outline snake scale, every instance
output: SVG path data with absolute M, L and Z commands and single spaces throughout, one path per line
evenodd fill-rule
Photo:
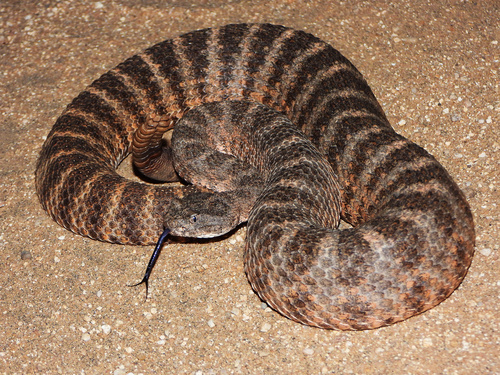
M 160 43 L 128 59 L 100 77 L 72 101 L 55 123 L 42 148 L 36 171 L 36 189 L 42 205 L 55 221 L 69 230 L 91 238 L 114 243 L 138 245 L 154 244 L 162 232 L 166 218 L 177 212 L 179 203 L 199 194 L 210 194 L 206 187 L 151 184 L 129 181 L 116 173 L 117 165 L 132 152 L 135 166 L 146 176 L 165 181 L 177 179 L 171 150 L 161 137 L 185 116 L 206 121 L 211 105 L 224 108 L 250 124 L 268 119 L 270 124 L 291 122 L 293 130 L 304 135 L 304 147 L 286 148 L 272 136 L 263 137 L 266 148 L 255 152 L 278 155 L 279 172 L 268 171 L 257 161 L 257 170 L 265 170 L 259 193 L 247 201 L 253 203 L 248 219 L 244 269 L 254 290 L 273 308 L 294 321 L 328 329 L 355 330 L 371 329 L 396 323 L 434 307 L 448 297 L 465 277 L 473 256 L 475 237 L 472 215 L 463 193 L 442 166 L 423 149 L 395 132 L 363 77 L 349 61 L 330 45 L 307 33 L 271 24 L 234 24 L 221 27 L 195 31 Z M 339 211 L 337 205 L 341 205 L 341 218 L 353 227 L 340 230 L 335 228 Z M 336 184 L 336 177 L 340 184 L 340 192 L 330 194 L 324 184 Z M 233 145 L 250 143 L 245 136 L 239 137 L 236 125 Z M 286 168 L 291 165 L 313 166 L 318 162 L 325 168 Z

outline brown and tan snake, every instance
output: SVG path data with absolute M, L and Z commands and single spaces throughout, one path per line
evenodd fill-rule
M 348 330 L 372 329 L 398 322 L 432 308 L 448 297 L 464 279 L 473 257 L 475 237 L 472 215 L 463 193 L 442 166 L 430 154 L 394 131 L 359 70 L 330 45 L 307 33 L 271 24 L 237 24 L 195 31 L 158 44 L 130 58 L 97 79 L 73 100 L 56 122 L 42 149 L 36 172 L 36 189 L 43 207 L 62 226 L 84 236 L 113 243 L 143 245 L 155 244 L 167 225 L 172 234 L 183 235 L 181 222 L 188 218 L 203 238 L 203 225 L 210 225 L 210 217 L 225 217 L 224 207 L 245 203 L 230 227 L 248 219 L 244 269 L 255 292 L 274 309 L 297 322 L 322 328 Z M 235 127 L 222 138 L 223 146 L 214 145 L 218 152 L 244 159 L 236 169 L 244 174 L 235 186 L 251 186 L 246 193 L 226 192 L 213 176 L 214 185 L 198 183 L 194 175 L 193 185 L 177 186 L 132 182 L 118 175 L 115 168 L 132 151 L 135 166 L 148 177 L 169 182 L 190 173 L 191 164 L 183 163 L 183 150 L 195 150 L 189 143 L 173 153 L 161 136 L 178 122 L 210 129 L 219 122 Z M 336 230 L 339 215 L 354 227 Z M 198 169 L 210 178 L 210 157 Z M 263 136 L 251 135 L 263 126 L 268 132 Z M 207 212 L 208 221 L 195 210 Z M 210 138 L 211 132 L 204 132 L 200 138 Z M 341 192 L 334 190 L 338 179 Z M 175 128 L 172 143 L 177 143 Z

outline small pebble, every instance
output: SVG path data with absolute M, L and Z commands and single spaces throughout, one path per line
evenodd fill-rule
M 90 341 L 91 337 L 90 334 L 86 333 L 85 332 L 82 336 L 82 340 L 88 342 L 86 341 Z
M 311 348 L 305 348 L 303 351 L 303 353 L 307 355 L 311 355 L 314 354 L 314 350 Z
M 272 328 L 271 324 L 267 323 L 264 323 L 261 327 L 260 331 L 263 332 L 267 332 Z
M 433 342 L 431 338 L 427 337 L 422 340 L 422 343 L 423 347 L 429 347 L 433 346 Z
M 24 251 L 21 251 L 21 259 L 23 260 L 27 260 L 32 259 L 32 255 L 30 251 L 26 250 L 22 250 Z
M 232 314 L 236 316 L 239 316 L 241 313 L 240 309 L 236 308 L 233 308 L 231 311 Z
M 215 324 L 211 318 L 207 323 L 209 327 L 213 328 L 215 325 Z
M 480 253 L 485 256 L 490 256 L 492 252 L 492 249 L 490 248 L 484 248 L 478 251 L 480 252 Z
M 110 326 L 106 324 L 105 324 L 101 326 L 101 328 L 104 334 L 108 335 L 109 334 L 111 330 L 111 326 Z

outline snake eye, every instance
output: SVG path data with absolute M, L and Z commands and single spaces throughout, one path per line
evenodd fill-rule
M 196 223 L 197 219 L 196 215 L 192 215 L 191 217 L 191 221 L 194 223 Z

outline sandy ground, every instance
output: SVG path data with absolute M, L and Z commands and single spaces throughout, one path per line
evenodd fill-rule
M 500 78 L 500 6 L 498 0 L 484 1 L 314 1 L 172 0 L 165 3 L 159 0 L 73 1 L 25 1 L 5 0 L 0 6 L 0 374 L 153 374 L 487 374 L 500 373 L 499 316 L 499 217 Z M 333 332 L 302 326 L 265 307 L 251 289 L 242 269 L 245 228 L 223 241 L 200 244 L 172 244 L 165 248 L 152 276 L 150 300 L 144 301 L 144 289 L 126 287 L 140 279 L 152 249 L 105 244 L 77 236 L 59 227 L 43 211 L 34 192 L 34 167 L 45 136 L 62 110 L 86 85 L 125 58 L 157 42 L 193 29 L 243 21 L 279 23 L 311 32 L 334 45 L 357 65 L 367 78 L 396 129 L 434 154 L 454 177 L 469 199 L 476 222 L 477 252 L 464 283 L 447 301 L 425 314 L 387 328 L 365 332 Z

